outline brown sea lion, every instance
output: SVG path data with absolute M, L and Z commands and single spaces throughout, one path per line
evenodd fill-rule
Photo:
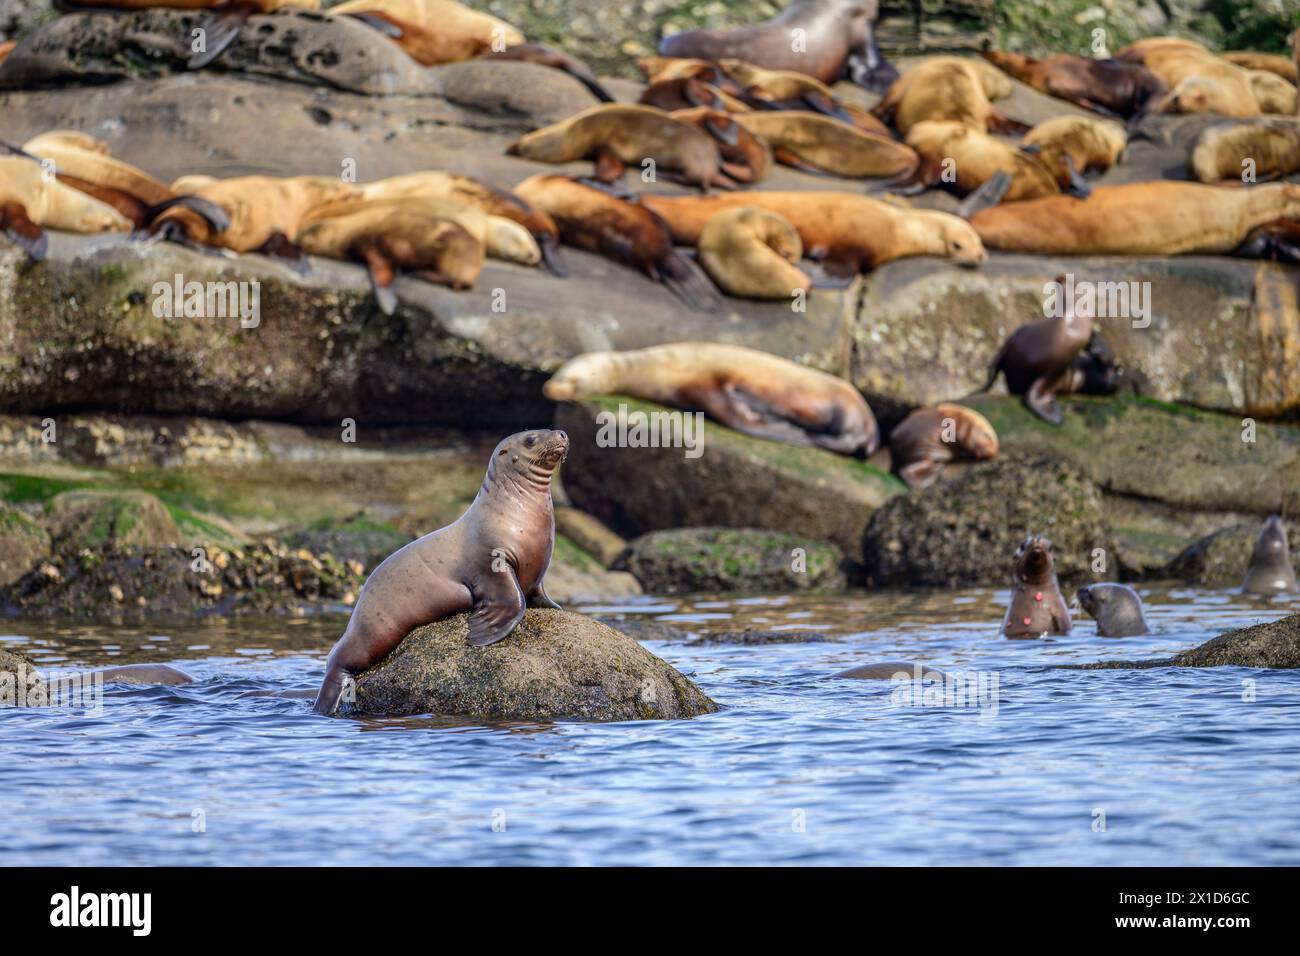
M 924 121 L 956 121 L 980 132 L 1023 133 L 1028 128 L 1023 124 L 1004 117 L 994 108 L 986 91 L 987 77 L 984 71 L 993 69 L 986 63 L 949 56 L 929 58 L 910 68 L 889 89 L 873 110 L 873 114 L 906 136 L 915 124 Z M 998 74 L 1009 86 L 1010 80 Z
M 766 69 L 803 72 L 828 84 L 845 77 L 858 85 L 880 92 L 898 77 L 897 70 L 883 59 L 876 40 L 874 25 L 878 15 L 877 0 L 793 0 L 785 11 L 770 21 L 729 31 L 695 29 L 674 34 L 661 41 L 658 52 L 665 57 L 702 59 L 716 62 L 725 59 L 738 59 Z
M 658 81 L 647 86 L 637 101 L 639 105 L 651 107 L 670 113 L 698 107 L 730 112 L 729 103 L 716 88 L 702 80 L 692 77 L 677 77 L 679 78 Z M 749 107 L 741 103 L 741 111 L 748 111 Z
M 615 98 L 605 89 L 589 66 L 571 55 L 541 43 L 521 43 L 507 47 L 504 51 L 493 51 L 486 54 L 488 59 L 531 63 L 562 71 L 575 78 L 599 100 L 606 103 L 615 102 Z
M 766 139 L 756 135 L 738 121 L 738 116 L 708 107 L 697 107 L 675 111 L 671 114 L 673 118 L 697 127 L 713 138 L 723 165 L 731 178 L 741 183 L 752 184 L 768 177 L 773 161 L 772 149 Z
M 1099 583 L 1080 588 L 1076 594 L 1080 605 L 1086 613 L 1096 621 L 1098 637 L 1125 637 L 1151 634 L 1151 630 L 1145 618 L 1141 599 L 1135 590 L 1123 584 L 1109 583 Z
M 1071 619 L 1056 577 L 1050 540 L 1033 533 L 1022 542 L 1016 553 L 1014 575 L 1010 602 L 1002 626 L 1002 633 L 1009 638 L 1030 638 L 1053 634 L 1068 634 L 1071 629 Z
M 1285 177 L 1300 170 L 1300 117 L 1268 117 L 1248 123 L 1225 124 L 1207 127 L 1195 140 L 1190 151 L 1188 166 L 1194 178 L 1204 183 L 1242 184 L 1247 171 L 1251 171 L 1258 182 Z
M 1290 559 L 1286 528 L 1279 515 L 1271 515 L 1265 522 L 1255 543 L 1242 589 L 1244 593 L 1271 595 L 1299 591 L 1295 571 Z
M 1022 141 L 1022 148 L 1033 153 L 1043 165 L 1052 171 L 1063 191 L 1071 191 L 1069 187 L 1076 186 L 1080 174 L 1093 171 L 1104 172 L 1121 160 L 1127 145 L 1127 136 L 1123 127 L 1114 122 L 1083 117 L 1061 116 L 1039 123 L 1028 132 Z M 1074 194 L 1080 194 L 1076 187 Z
M 954 460 L 989 460 L 997 457 L 999 447 L 997 434 L 984 416 L 972 409 L 956 404 L 943 403 L 934 407 L 914 410 L 893 429 L 889 437 L 892 470 L 912 488 L 925 488 L 937 480 L 947 463 Z
M 853 178 L 908 176 L 916 170 L 919 160 L 913 149 L 891 138 L 862 131 L 838 119 L 811 112 L 756 111 L 736 116 L 736 122 L 751 133 L 768 142 L 776 161 L 803 171 Z
M 1054 396 L 1073 381 L 1070 371 L 1073 361 L 1092 338 L 1093 316 L 1086 302 L 1078 301 L 1072 293 L 1074 286 L 1070 276 L 1061 276 L 1043 290 L 1059 306 L 1054 316 L 1020 326 L 1006 341 L 990 364 L 987 381 L 977 393 L 990 389 L 1000 373 L 1005 375 L 1008 391 L 1019 396 L 1027 409 L 1045 421 L 1060 427 L 1064 418 Z
M 1143 112 L 1150 103 L 1164 96 L 1167 91 L 1165 84 L 1153 73 L 1141 64 L 1112 59 L 1097 59 L 1066 53 L 1055 54 L 1041 59 L 1006 51 L 985 51 L 982 56 L 1014 78 L 1045 94 L 1074 103 L 1085 108 L 1124 117 L 1131 117 Z
M 849 382 L 759 350 L 710 342 L 679 342 L 631 351 L 587 353 L 566 362 L 544 386 L 544 395 L 554 401 L 574 401 L 594 395 L 626 395 L 690 411 L 702 411 L 714 420 L 743 433 L 796 445 L 813 446 L 848 455 L 869 456 L 879 447 L 879 433 L 873 414 L 860 393 Z
M 1300 218 L 1300 185 L 1281 183 L 1260 185 L 1247 190 L 1173 181 L 1156 181 L 1094 188 L 1089 198 L 1050 197 L 984 209 L 971 216 L 970 223 L 989 248 L 1045 255 L 1172 255 L 1191 253 L 1230 253 L 1237 249 L 1257 227 L 1285 218 Z
M 923 255 L 942 257 L 962 265 L 975 267 L 987 259 L 984 247 L 969 224 L 955 216 L 937 211 L 914 209 L 852 193 L 749 191 L 739 194 L 698 197 L 642 196 L 642 203 L 663 218 L 677 243 L 695 246 L 706 223 L 719 211 L 740 206 L 752 206 L 780 214 L 796 228 L 804 245 L 805 256 L 821 263 L 826 275 L 844 280 L 895 259 Z
M 563 121 L 527 134 L 507 149 L 508 154 L 546 163 L 562 163 L 593 158 L 597 164 L 597 177 L 611 182 L 622 175 L 626 164 L 640 168 L 646 160 L 653 160 L 657 176 L 697 185 L 704 190 L 717 186 L 734 187 L 735 182 L 726 172 L 712 137 L 697 128 L 650 107 L 612 104 L 593 107 Z
M 965 195 L 977 189 L 1000 171 L 1010 176 L 1010 185 L 1003 200 L 1008 202 L 1059 194 L 1062 190 L 1053 171 L 1036 156 L 1015 146 L 958 122 L 948 121 L 924 121 L 912 125 L 905 142 L 919 157 L 915 174 L 907 181 L 919 185 L 930 186 L 946 182 L 951 184 L 959 195 Z M 1086 195 L 1087 186 L 1079 183 L 1078 191 Z
M 1270 72 L 1294 84 L 1298 83 L 1297 67 L 1291 58 L 1284 55 L 1251 51 L 1229 51 L 1219 54 L 1222 58 L 1245 69 Z
M 744 87 L 712 61 L 700 59 L 651 56 L 638 59 L 637 64 L 645 76 L 648 84 L 652 85 L 677 79 L 697 79 L 732 97 L 739 97 L 745 94 Z
M 730 295 L 754 299 L 789 299 L 800 290 L 807 291 L 811 286 L 810 278 L 798 267 L 802 254 L 802 244 L 793 226 L 777 214 L 752 207 L 740 207 L 719 212 L 704 227 L 698 243 L 699 261 L 717 285 Z
M 550 479 L 567 454 L 570 442 L 564 431 L 534 430 L 504 438 L 492 454 L 482 486 L 468 510 L 453 523 L 413 541 L 386 558 L 367 578 L 343 636 L 330 653 L 315 709 L 318 714 L 334 714 L 344 693 L 346 681 L 381 661 L 414 628 L 469 611 L 469 644 L 483 647 L 507 638 L 529 607 L 559 607 L 545 594 L 544 579 L 554 548 L 554 521 Z
M 1252 91 L 1261 111 L 1266 114 L 1294 115 L 1297 110 L 1297 91 L 1295 85 L 1271 72 L 1258 70 L 1247 70 Z
M 1234 254 L 1241 257 L 1259 259 L 1296 265 L 1300 265 L 1300 217 L 1278 220 L 1259 227 L 1251 232 Z M 1289 308 L 1283 301 L 1275 303 L 1282 315 L 1292 315 L 1294 307 Z
M 1124 380 L 1124 371 L 1111 348 L 1095 331 L 1084 349 L 1075 357 L 1066 375 L 1061 381 L 1057 389 L 1057 394 L 1076 394 L 1106 396 L 1115 394 L 1120 388 Z
M 674 250 L 672 236 L 660 217 L 644 205 L 565 176 L 540 174 L 517 185 L 513 191 L 526 201 L 550 215 L 557 224 L 564 242 L 634 268 L 665 286 L 693 309 L 712 312 L 718 305 L 716 292 L 690 262 Z

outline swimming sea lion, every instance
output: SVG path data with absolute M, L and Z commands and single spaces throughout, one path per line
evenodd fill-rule
M 848 455 L 869 456 L 879 447 L 877 423 L 862 395 L 849 382 L 759 350 L 710 342 L 680 342 L 631 351 L 586 353 L 566 362 L 544 386 L 544 395 L 554 401 L 575 401 L 593 395 L 627 395 L 690 411 L 702 411 L 714 420 L 743 433 L 795 445 L 813 446 Z
M 1022 147 L 1033 152 L 1041 163 L 1053 172 L 1063 191 L 1067 191 L 1067 185 L 1076 184 L 1080 174 L 1092 171 L 1103 172 L 1109 169 L 1121 159 L 1127 146 L 1127 136 L 1123 127 L 1116 122 L 1071 116 L 1059 116 L 1035 125 L 1023 138 Z
M 194 679 L 183 671 L 171 665 L 163 664 L 132 664 L 98 669 L 90 675 L 101 674 L 105 682 L 132 683 L 151 685 L 179 685 L 193 683 Z
M 889 437 L 892 470 L 912 488 L 924 488 L 936 481 L 947 462 L 959 459 L 986 460 L 996 458 L 999 450 L 997 434 L 987 419 L 975 410 L 956 404 L 943 403 L 934 407 L 914 410 L 893 429 Z
M 1219 54 L 1222 58 L 1245 69 L 1270 72 L 1294 84 L 1298 83 L 1297 66 L 1293 61 L 1284 55 L 1251 51 L 1229 51 Z
M 674 250 L 672 236 L 661 218 L 645 206 L 564 176 L 540 174 L 515 186 L 515 193 L 553 218 L 565 242 L 629 266 L 662 283 L 693 309 L 711 311 L 717 308 L 717 293 L 688 260 Z
M 905 137 L 915 124 L 924 121 L 956 121 L 980 132 L 1023 133 L 1029 127 L 1001 115 L 993 106 L 986 89 L 992 82 L 985 71 L 991 71 L 1010 87 L 1010 81 L 983 61 L 969 60 L 951 56 L 929 58 L 910 68 L 892 85 L 872 112 L 878 118 L 891 125 Z
M 43 167 L 29 158 L 16 156 L 0 156 L 0 227 L 8 237 L 35 258 L 43 257 L 46 246 L 43 228 L 86 234 L 132 231 L 132 223 L 114 208 L 47 175 Z
M 1003 199 L 1008 202 L 1060 194 L 1061 188 L 1053 171 L 1036 156 L 993 136 L 955 121 L 923 121 L 913 124 L 904 141 L 920 157 L 914 174 L 909 181 L 929 187 L 949 180 L 959 195 L 965 195 L 977 189 L 999 172 L 1006 172 L 1012 183 Z M 1086 184 L 1080 187 L 1086 192 Z
M 1167 91 L 1165 84 L 1153 73 L 1141 64 L 1112 59 L 1097 59 L 1066 53 L 1056 54 L 1040 59 L 1006 51 L 985 51 L 981 55 L 1014 78 L 1045 94 L 1071 102 L 1088 109 L 1129 118 L 1144 111 L 1148 104 L 1162 97 Z
M 730 31 L 694 30 L 680 32 L 663 39 L 657 52 L 666 57 L 710 60 L 738 59 L 766 69 L 805 73 L 829 84 L 843 77 L 870 90 L 881 91 L 897 78 L 897 70 L 883 59 L 876 40 L 874 26 L 878 13 L 877 0 L 793 0 L 784 12 L 767 22 Z
M 1255 70 L 1247 70 L 1250 84 L 1260 109 L 1265 114 L 1294 115 L 1297 109 L 1297 90 L 1294 84 L 1269 71 Z
M 1092 313 L 1085 307 L 1077 307 L 1064 290 L 1072 287 L 1065 277 L 1057 277 L 1059 300 L 1064 300 L 1062 314 L 1022 325 L 1009 337 L 990 364 L 987 381 L 978 392 L 990 389 L 1000 373 L 1005 375 L 1008 392 L 1019 396 L 1027 409 L 1045 421 L 1060 427 L 1064 418 L 1054 396 L 1074 379 L 1069 374 L 1073 361 L 1092 338 Z
M 943 680 L 947 677 L 943 672 L 918 662 L 902 661 L 893 661 L 862 665 L 831 675 L 833 679 L 899 680 Z
M 1099 583 L 1080 588 L 1076 595 L 1083 610 L 1097 622 L 1097 635 L 1104 637 L 1125 637 L 1151 634 L 1151 630 L 1144 616 L 1142 602 L 1136 591 L 1125 585 L 1113 583 Z
M 987 259 L 984 247 L 970 225 L 956 216 L 931 210 L 913 209 L 853 193 L 749 191 L 739 194 L 693 197 L 643 196 L 642 203 L 663 217 L 677 243 L 695 246 L 706 223 L 720 210 L 750 205 L 779 214 L 796 228 L 804 245 L 805 256 L 819 262 L 827 276 L 845 279 L 899 258 L 922 255 L 941 257 L 973 268 Z
M 453 523 L 413 541 L 386 558 L 368 577 L 343 635 L 330 654 L 314 711 L 333 715 L 343 694 L 345 681 L 381 661 L 413 628 L 469 611 L 469 644 L 483 647 L 507 638 L 529 607 L 559 607 L 546 595 L 543 584 L 554 546 L 554 519 L 549 480 L 567 455 L 569 440 L 563 431 L 537 430 L 518 433 L 502 440 L 493 453 L 481 488 L 467 511 Z
M 1043 255 L 1173 255 L 1191 253 L 1230 253 L 1239 248 L 1255 228 L 1283 218 L 1300 218 L 1300 186 L 1286 183 L 1263 184 L 1249 189 L 1224 188 L 1198 183 L 1155 181 L 1094 188 L 1089 198 L 1050 197 L 997 206 L 976 212 L 969 220 L 987 247 Z
M 700 263 L 719 287 L 729 294 L 744 298 L 790 300 L 797 290 L 807 291 L 811 286 L 810 278 L 797 267 L 802 255 L 802 244 L 797 233 L 787 220 L 774 213 L 750 207 L 740 207 L 719 212 L 703 227 L 698 246 Z
M 865 132 L 838 119 L 811 112 L 779 111 L 755 111 L 736 116 L 736 122 L 751 133 L 767 141 L 777 161 L 801 170 L 850 178 L 891 177 L 913 173 L 918 164 L 918 157 L 912 148 L 888 137 Z
M 770 172 L 773 160 L 773 153 L 768 141 L 752 132 L 738 121 L 738 117 L 730 113 L 707 107 L 676 110 L 671 114 L 674 119 L 697 127 L 713 138 L 723 166 L 730 178 L 742 183 L 754 183 L 765 179 Z
M 1280 515 L 1271 515 L 1264 523 L 1254 547 L 1242 589 L 1244 593 L 1271 595 L 1300 591 L 1290 557 L 1286 530 Z
M 735 181 L 724 172 L 722 160 L 711 137 L 697 128 L 650 107 L 612 104 L 593 107 L 563 121 L 527 134 L 508 148 L 506 153 L 545 163 L 562 163 L 585 159 L 595 159 L 599 178 L 612 181 L 622 176 L 625 164 L 640 168 L 645 160 L 654 160 L 657 175 L 697 185 L 705 191 L 714 186 L 734 187 Z
M 1248 167 L 1259 182 L 1287 176 L 1300 169 L 1300 117 L 1268 117 L 1248 123 L 1225 124 L 1206 127 L 1194 142 L 1189 157 L 1189 169 L 1196 179 L 1205 183 L 1241 184 Z
M 1032 534 L 1021 543 L 1016 553 L 1011 599 L 1002 626 L 1002 633 L 1009 638 L 1029 638 L 1052 634 L 1068 634 L 1071 629 L 1071 619 L 1056 577 L 1050 541 L 1041 535 Z
M 615 102 L 615 98 L 605 89 L 589 66 L 571 55 L 541 43 L 521 43 L 507 47 L 504 51 L 493 51 L 486 54 L 486 58 L 490 59 L 533 63 L 567 73 L 584 85 L 598 100 L 608 103 Z

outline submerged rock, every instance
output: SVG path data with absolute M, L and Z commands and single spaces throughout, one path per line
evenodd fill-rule
M 703 633 L 692 643 L 702 645 L 731 645 L 758 646 L 782 644 L 837 643 L 838 639 L 823 632 L 811 630 L 789 630 L 771 631 L 744 630 L 740 631 L 709 632 Z
M 652 532 L 633 541 L 621 561 L 647 591 L 657 594 L 704 592 L 834 590 L 845 586 L 840 550 L 829 543 L 801 538 L 792 534 L 750 529 L 707 528 L 685 528 Z
M 0 646 L 0 710 L 17 706 L 45 706 L 49 699 L 49 687 L 37 666 L 27 654 L 15 647 Z
M 483 649 L 468 645 L 468 616 L 463 614 L 413 630 L 386 659 L 357 678 L 355 711 L 366 714 L 395 715 L 431 714 L 465 716 L 494 720 L 580 719 L 606 721 L 686 718 L 714 712 L 719 708 L 690 680 L 640 646 L 634 639 L 590 618 L 557 610 L 531 608 L 509 638 Z
M 1240 587 L 1244 581 L 1255 543 L 1260 533 L 1260 523 L 1237 525 L 1221 529 L 1194 543 L 1176 557 L 1166 568 L 1165 576 L 1203 587 Z M 1293 521 L 1287 530 L 1288 546 L 1292 555 L 1300 553 L 1300 529 Z
M 42 527 L 22 512 L 4 505 L 0 505 L 0 588 L 6 587 L 23 576 L 34 566 L 49 555 L 51 550 L 50 536 Z
M 151 548 L 175 547 L 182 544 L 181 533 L 166 506 L 155 496 L 143 491 L 111 491 L 77 490 L 57 494 L 49 504 L 49 522 L 54 550 L 61 554 L 74 554 L 84 550 L 109 551 L 137 546 Z
M 1300 669 L 1300 614 L 1294 614 L 1281 620 L 1227 632 L 1196 647 L 1168 658 L 1139 661 L 1103 661 L 1080 665 L 1067 665 L 1064 669 L 1094 670 L 1099 669 L 1138 669 L 1160 667 L 1203 667 L 1236 666 L 1255 668 Z

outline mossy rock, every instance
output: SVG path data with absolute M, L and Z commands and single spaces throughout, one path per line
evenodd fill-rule
M 302 548 L 319 555 L 331 555 L 338 560 L 360 562 L 369 572 L 391 554 L 413 540 L 413 536 L 399 530 L 384 522 L 375 521 L 362 515 L 339 521 L 325 519 L 308 528 L 291 532 L 283 539 L 290 548 Z
M 1094 670 L 1103 669 L 1140 669 L 1171 666 L 1192 667 L 1236 666 L 1253 668 L 1300 669 L 1300 613 L 1276 621 L 1227 632 L 1196 647 L 1168 658 L 1138 661 L 1104 661 L 1081 665 L 1070 665 L 1066 669 Z
M 558 610 L 530 609 L 509 638 L 484 648 L 468 645 L 468 616 L 463 614 L 413 630 L 386 659 L 357 678 L 355 711 L 366 714 L 393 715 L 435 714 L 493 720 L 577 719 L 603 721 L 686 718 L 714 712 L 719 708 L 690 680 L 640 646 L 634 639 L 590 618 Z
M 1260 524 L 1240 524 L 1219 530 L 1192 544 L 1168 564 L 1164 576 L 1204 587 L 1239 587 L 1244 581 L 1256 541 L 1261 529 Z M 1293 523 L 1287 528 L 1288 546 L 1292 555 L 1300 553 L 1300 529 Z
M 54 549 L 61 554 L 73 554 L 85 550 L 102 552 L 135 546 L 158 548 L 179 546 L 183 543 L 181 532 L 167 507 L 156 497 L 146 492 L 77 490 L 60 493 L 49 502 L 48 511 Z
M 20 578 L 38 562 L 51 553 L 51 542 L 49 534 L 27 515 L 15 509 L 0 504 L 0 588 L 6 587 Z
M 22 703 L 29 706 L 44 706 L 48 699 L 48 687 L 37 666 L 24 652 L 12 647 L 0 646 L 0 709 L 11 708 Z
M 625 566 L 650 594 L 671 594 L 707 592 L 779 592 L 799 590 L 835 590 L 845 586 L 842 553 L 833 545 L 784 533 L 750 529 L 688 528 L 653 532 L 632 542 L 620 566 Z M 802 570 L 795 570 L 797 558 Z

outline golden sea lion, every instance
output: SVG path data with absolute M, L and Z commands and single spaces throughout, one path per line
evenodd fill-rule
M 486 13 L 475 10 L 453 0 L 348 0 L 327 10 L 330 15 L 354 15 L 380 12 L 393 20 L 423 28 L 430 31 L 472 37 L 488 48 L 503 50 L 509 47 L 526 43 L 526 37 L 517 29 L 505 21 Z
M 34 259 L 42 258 L 46 248 L 45 228 L 85 234 L 132 231 L 132 222 L 111 206 L 50 176 L 40 164 L 22 156 L 0 156 L 0 229 Z
M 927 186 L 950 182 L 961 196 L 977 189 L 999 172 L 1005 172 L 1012 180 L 1003 201 L 1011 201 L 1059 194 L 1061 190 L 1054 172 L 1037 157 L 1015 146 L 958 122 L 946 121 L 924 121 L 912 125 L 905 142 L 919 156 L 919 167 L 913 180 L 918 184 Z
M 739 97 L 745 93 L 742 85 L 723 71 L 717 63 L 708 60 L 685 58 L 672 58 L 656 56 L 639 58 L 637 64 L 645 76 L 648 85 L 679 79 L 697 79 L 732 97 Z
M 626 395 L 690 411 L 701 411 L 714 420 L 743 433 L 790 444 L 819 447 L 846 455 L 870 456 L 880 445 L 876 420 L 862 395 L 848 381 L 759 350 L 710 342 L 679 342 L 631 351 L 586 353 L 566 362 L 543 387 L 544 395 L 554 401 L 575 401 L 595 395 Z
M 948 259 L 962 265 L 975 266 L 986 260 L 984 247 L 974 229 L 959 217 L 936 211 L 914 209 L 856 194 L 836 192 L 790 192 L 748 191 L 742 194 L 701 197 L 643 196 L 642 202 L 664 219 L 677 243 L 695 246 L 706 223 L 719 211 L 740 206 L 752 206 L 780 214 L 796 228 L 804 245 L 805 256 L 819 262 L 827 275 L 843 280 L 892 260 L 910 256 L 931 255 Z
M 924 488 L 936 481 L 947 463 L 954 460 L 989 460 L 997 457 L 999 446 L 997 434 L 987 419 L 975 410 L 956 404 L 942 403 L 932 408 L 924 408 L 913 411 L 890 432 L 891 469 L 912 488 Z
M 1041 535 L 1032 534 L 1021 543 L 1016 553 L 1011 599 L 1002 626 L 1002 633 L 1009 638 L 1035 638 L 1050 634 L 1069 634 L 1072 624 L 1066 604 L 1060 590 L 1054 566 L 1051 542 Z
M 1127 145 L 1127 137 L 1124 127 L 1115 122 L 1072 116 L 1060 116 L 1039 123 L 1028 132 L 1022 141 L 1022 148 L 1035 154 L 1041 163 L 1053 172 L 1063 191 L 1076 180 L 1079 174 L 1092 171 L 1104 172 L 1121 160 Z
M 1261 112 L 1246 70 L 1214 55 L 1198 45 L 1181 42 L 1155 42 L 1142 46 L 1141 41 L 1117 55 L 1121 59 L 1142 63 L 1163 82 L 1170 92 L 1152 104 L 1152 111 L 1181 113 L 1214 112 L 1230 116 L 1258 116 Z M 1156 38 L 1165 41 L 1170 38 Z
M 1256 182 L 1284 177 L 1300 170 L 1300 117 L 1268 117 L 1248 123 L 1225 124 L 1208 127 L 1195 139 L 1189 157 L 1189 167 L 1194 178 L 1204 183 L 1242 184 L 1245 172 L 1252 171 Z
M 1251 117 L 1261 115 L 1261 110 L 1255 98 L 1248 76 L 1243 76 L 1240 82 L 1229 82 L 1220 77 L 1214 77 L 1197 74 L 1189 76 L 1174 84 L 1166 96 L 1153 105 L 1153 111 L 1173 114 L 1212 113 L 1234 117 Z
M 735 183 L 721 168 L 721 158 L 712 138 L 706 133 L 659 110 L 644 106 L 603 105 L 593 107 L 563 121 L 527 134 L 508 148 L 507 153 L 536 161 L 555 164 L 587 159 L 596 160 L 598 177 L 610 182 L 622 175 L 625 165 L 641 167 L 646 160 L 652 160 L 659 176 L 697 185 L 706 190 L 716 185 L 734 187 Z
M 768 70 L 740 59 L 724 58 L 718 61 L 719 66 L 749 92 L 754 92 L 757 87 L 762 95 L 773 100 L 797 99 L 808 93 L 815 93 L 828 99 L 834 99 L 834 94 L 830 87 L 814 77 L 804 73 L 788 70 Z
M 982 54 L 988 61 L 1018 80 L 1045 94 L 1074 103 L 1088 109 L 1129 117 L 1142 112 L 1150 102 L 1163 96 L 1167 91 L 1164 83 L 1142 64 L 1109 59 L 1100 60 L 1068 53 L 1055 54 L 1041 59 L 1007 51 L 987 51 Z
M 1294 84 L 1269 71 L 1255 70 L 1248 70 L 1247 73 L 1252 90 L 1261 111 L 1265 114 L 1274 114 L 1291 115 L 1297 112 L 1297 90 Z
M 1222 58 L 1245 69 L 1270 72 L 1294 84 L 1298 82 L 1297 65 L 1286 55 L 1251 51 L 1228 51 L 1220 54 Z
M 989 76 L 991 71 L 1010 87 L 1010 80 L 985 62 L 948 56 L 929 58 L 910 68 L 892 85 L 872 112 L 881 120 L 891 124 L 905 137 L 916 123 L 929 120 L 958 122 L 982 132 L 1022 133 L 1028 128 L 1003 116 L 993 107 L 986 86 L 995 86 Z
M 797 266 L 802 257 L 802 244 L 798 234 L 788 221 L 774 213 L 751 207 L 739 207 L 719 212 L 706 223 L 698 242 L 698 257 L 701 265 L 719 287 L 729 294 L 744 298 L 789 300 L 799 291 L 807 292 L 811 286 L 810 278 Z
M 425 26 L 398 18 L 382 9 L 382 0 L 357 0 L 363 3 L 373 3 L 376 9 L 340 12 L 339 7 L 329 9 L 329 13 L 356 19 L 375 29 L 398 45 L 407 55 L 423 66 L 434 66 L 465 61 L 490 52 L 492 48 L 492 42 L 474 33 L 462 33 L 452 30 Z
M 731 97 L 726 97 L 715 87 L 696 77 L 678 77 L 651 83 L 645 88 L 638 100 L 638 105 L 648 106 L 670 113 L 686 109 L 702 107 L 729 112 L 748 112 L 750 107 Z
M 736 116 L 736 122 L 751 133 L 767 141 L 777 161 L 801 170 L 850 178 L 891 177 L 910 174 L 917 168 L 918 158 L 913 149 L 893 139 L 865 132 L 837 119 L 810 112 L 757 111 Z
M 742 183 L 760 182 L 769 175 L 773 160 L 772 150 L 765 138 L 757 136 L 738 121 L 737 116 L 708 107 L 676 110 L 671 114 L 674 119 L 696 126 L 712 137 L 721 159 L 721 166 L 732 180 Z

